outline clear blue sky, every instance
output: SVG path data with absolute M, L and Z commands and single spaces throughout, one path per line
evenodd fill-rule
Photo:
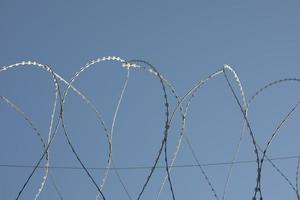
M 181 97 L 199 80 L 205 78 L 225 64 L 232 66 L 239 75 L 248 100 L 259 88 L 272 81 L 289 77 L 300 78 L 300 1 L 184 1 L 71 1 L 30 1 L 1 0 L 0 5 L 0 67 L 25 60 L 32 60 L 49 65 L 67 81 L 91 59 L 111 55 L 119 56 L 125 60 L 140 59 L 150 61 L 173 85 Z M 127 88 L 115 126 L 113 157 L 116 167 L 152 166 L 162 138 L 164 123 L 164 111 L 161 87 L 158 79 L 135 68 L 131 73 Z M 202 88 L 193 100 L 187 119 L 186 131 L 200 162 L 204 164 L 231 161 L 238 143 L 243 123 L 243 116 L 229 89 L 224 76 L 220 75 Z M 0 73 L 0 95 L 9 98 L 25 112 L 39 129 L 43 137 L 46 138 L 54 95 L 54 87 L 48 74 L 32 67 L 9 70 Z M 71 92 L 65 103 L 65 123 L 76 150 L 87 167 L 104 167 L 108 152 L 105 135 L 94 114 L 80 98 Z M 2 100 L 0 106 L 0 165 L 35 165 L 43 150 L 42 144 L 24 120 Z M 294 81 L 280 84 L 267 90 L 254 101 L 249 110 L 249 120 L 259 145 L 265 146 L 267 140 L 280 122 L 300 98 L 300 83 Z M 96 65 L 82 75 L 74 85 L 94 102 L 109 128 L 112 122 L 113 112 L 127 72 L 118 64 L 109 62 Z M 172 169 L 171 176 L 176 199 L 215 199 L 206 181 L 198 167 L 182 167 Z M 50 169 L 51 176 L 64 199 L 95 199 L 97 191 L 83 170 Z M 300 155 L 299 142 L 299 112 L 297 109 L 289 121 L 282 129 L 269 148 L 268 157 L 284 157 Z M 256 167 L 255 163 L 234 165 L 225 199 L 251 199 L 254 190 Z M 296 199 L 294 191 L 267 161 L 263 167 L 262 188 L 265 199 Z M 9 200 L 15 198 L 32 169 L 1 166 L 0 171 L 0 199 Z M 50 150 L 51 165 L 80 167 L 65 138 L 60 127 Z M 131 196 L 136 199 L 150 169 L 118 170 Z M 218 196 L 222 196 L 229 165 L 203 166 Z M 106 199 L 128 199 L 115 173 L 111 170 L 103 190 Z M 156 198 L 162 180 L 166 173 L 164 169 L 157 169 L 142 198 L 148 200 Z M 297 158 L 273 161 L 294 185 L 297 163 Z M 38 169 L 19 199 L 33 199 L 45 171 Z M 238 160 L 254 160 L 255 156 L 248 132 L 242 143 Z M 184 139 L 175 165 L 190 165 L 196 163 Z M 180 125 L 179 116 L 176 115 L 170 134 L 168 146 L 169 158 L 173 155 Z M 39 199 L 44 200 L 60 199 L 49 177 Z M 91 174 L 100 186 L 103 170 L 90 170 Z M 173 199 L 167 184 L 159 199 Z M 170 95 L 170 106 L 173 110 L 176 102 Z M 163 156 L 157 165 L 164 166 Z M 66 86 L 61 82 L 62 91 Z

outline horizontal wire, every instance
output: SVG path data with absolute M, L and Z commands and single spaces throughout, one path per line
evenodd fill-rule
M 189 164 L 175 165 L 169 167 L 171 168 L 190 168 L 202 166 L 202 167 L 213 166 L 221 166 L 233 164 L 237 165 L 240 164 L 256 163 L 256 160 L 240 160 L 242 161 L 228 162 L 224 162 L 206 163 L 198 165 L 199 164 Z M 154 166 L 133 166 L 131 167 L 112 167 L 109 169 L 114 170 L 135 170 L 150 169 Z M 0 167 L 5 168 L 33 168 L 36 167 L 32 165 L 28 165 L 8 164 L 0 164 Z M 48 166 L 49 169 L 56 169 L 77 170 L 83 170 L 83 168 L 78 166 L 79 167 L 73 166 Z M 300 158 L 300 155 L 296 155 L 292 156 L 286 156 L 270 158 L 270 160 L 274 161 L 279 160 L 283 160 L 296 159 Z M 105 170 L 108 168 L 102 167 L 86 167 L 87 169 L 92 170 Z M 165 169 L 165 165 L 163 166 L 156 166 L 157 169 Z M 38 166 L 38 168 L 43 169 L 46 167 L 44 166 Z

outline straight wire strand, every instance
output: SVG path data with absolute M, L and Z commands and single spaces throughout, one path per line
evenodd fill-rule
M 250 164 L 256 163 L 256 160 L 239 160 L 241 161 L 230 162 L 232 161 L 222 162 L 205 163 L 193 164 L 189 164 L 173 165 L 172 169 L 173 168 L 195 168 L 200 166 L 204 167 L 225 166 L 233 164 L 235 165 Z M 111 170 L 147 170 L 152 168 L 152 166 L 143 166 L 139 165 L 141 166 L 118 167 L 110 167 Z M 83 170 L 83 168 L 79 166 L 56 166 L 52 165 L 48 167 L 49 169 L 58 170 Z M 294 160 L 298 160 L 300 157 L 300 155 L 292 155 L 290 156 L 285 156 L 269 158 L 269 160 L 274 161 Z M 11 164 L 0 164 L 0 167 L 5 168 L 33 168 L 36 166 L 34 165 L 33 165 Z M 100 167 L 86 167 L 87 169 L 92 170 L 105 170 L 108 168 Z M 157 164 L 156 169 L 163 169 L 166 167 L 163 165 L 158 165 Z M 46 167 L 44 166 L 39 166 L 36 168 L 40 169 L 44 169 Z

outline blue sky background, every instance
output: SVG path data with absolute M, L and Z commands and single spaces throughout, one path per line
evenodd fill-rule
M 248 98 L 261 87 L 273 80 L 300 76 L 300 24 L 299 1 L 122 1 L 11 1 L 1 0 L 0 5 L 0 67 L 25 60 L 34 60 L 41 63 L 51 65 L 56 72 L 68 80 L 89 60 L 104 56 L 115 55 L 127 60 L 142 59 L 149 61 L 173 84 L 181 97 L 198 81 L 221 67 L 226 63 L 233 67 L 239 75 Z M 140 70 L 132 70 L 126 94 L 122 103 L 114 134 L 114 158 L 116 167 L 151 166 L 159 147 L 162 136 L 164 112 L 162 93 L 158 79 Z M 187 120 L 187 133 L 201 163 L 211 163 L 226 162 L 232 159 L 242 127 L 243 117 L 227 85 L 224 76 L 220 75 L 202 88 L 193 101 Z M 0 94 L 15 102 L 32 119 L 46 139 L 54 91 L 53 85 L 48 74 L 30 67 L 11 70 L 0 73 Z M 73 93 L 69 94 L 65 108 L 66 125 L 75 147 L 87 167 L 104 167 L 107 153 L 107 144 L 102 130 L 96 120 L 95 114 Z M 42 149 L 41 143 L 24 120 L 2 101 L 0 105 L 0 164 L 33 165 L 41 155 Z M 249 119 L 259 144 L 263 146 L 280 121 L 296 103 L 300 98 L 299 90 L 300 86 L 298 82 L 282 83 L 268 90 L 255 100 L 249 109 Z M 113 111 L 127 72 L 118 64 L 109 62 L 96 65 L 82 75 L 74 85 L 92 100 L 99 109 L 108 125 L 112 122 Z M 95 199 L 96 189 L 82 170 L 51 169 L 51 173 L 60 193 L 64 199 Z M 215 199 L 198 167 L 174 169 L 171 174 L 177 199 Z M 299 114 L 297 109 L 291 119 L 282 129 L 270 147 L 268 157 L 275 157 L 299 155 Z M 251 199 L 255 184 L 255 163 L 235 165 L 227 193 L 226 199 Z M 264 199 L 296 199 L 295 193 L 270 164 L 265 163 L 262 182 Z M 32 169 L 0 167 L 0 199 L 14 199 Z M 51 166 L 80 166 L 72 153 L 60 128 L 51 147 Z M 119 170 L 119 172 L 134 200 L 141 188 L 150 169 Z M 229 165 L 203 167 L 218 194 L 221 197 Z M 107 199 L 127 199 L 126 195 L 112 170 L 103 191 Z M 146 190 L 142 199 L 155 199 L 165 173 L 164 169 L 157 169 Z M 297 159 L 274 161 L 290 180 L 295 183 Z M 43 175 L 43 170 L 38 170 L 22 195 L 20 199 L 33 199 Z M 243 142 L 238 160 L 251 160 L 255 159 L 250 138 L 247 134 Z M 184 141 L 175 165 L 195 164 L 187 145 Z M 176 116 L 170 133 L 169 156 L 171 156 L 178 138 L 179 116 Z M 39 199 L 60 199 L 49 179 Z M 92 175 L 100 183 L 103 170 L 91 170 Z M 171 192 L 165 187 L 160 199 L 171 199 Z M 175 102 L 170 96 L 171 108 L 174 108 Z M 164 160 L 160 158 L 159 165 L 164 165 Z

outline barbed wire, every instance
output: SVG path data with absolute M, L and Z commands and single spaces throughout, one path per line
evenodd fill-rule
M 16 196 L 16 200 L 20 198 L 35 173 L 39 169 L 45 170 L 43 177 L 37 192 L 34 196 L 34 200 L 38 199 L 43 191 L 49 175 L 50 174 L 50 181 L 60 199 L 64 199 L 62 193 L 56 183 L 55 178 L 50 172 L 50 170 L 83 170 L 96 189 L 97 191 L 96 200 L 100 197 L 104 200 L 110 198 L 104 195 L 103 189 L 109 175 L 110 170 L 113 170 L 125 193 L 128 199 L 132 200 L 133 196 L 129 191 L 125 182 L 118 170 L 149 170 L 141 189 L 138 193 L 136 199 L 141 199 L 149 184 L 156 169 L 165 169 L 165 174 L 156 197 L 158 200 L 166 182 L 168 183 L 171 196 L 173 200 L 176 199 L 176 189 L 174 186 L 171 174 L 173 168 L 199 168 L 215 199 L 225 199 L 233 170 L 233 166 L 243 164 L 252 163 L 256 163 L 256 181 L 252 198 L 254 200 L 258 198 L 263 200 L 262 186 L 261 182 L 262 178 L 263 166 L 265 160 L 269 162 L 272 166 L 294 191 L 299 200 L 299 188 L 298 184 L 300 155 L 276 157 L 270 158 L 267 153 L 270 146 L 275 137 L 279 134 L 281 127 L 286 124 L 300 103 L 300 101 L 296 103 L 281 121 L 267 141 L 266 146 L 263 148 L 258 144 L 248 117 L 249 107 L 252 102 L 256 97 L 267 89 L 278 84 L 293 81 L 299 83 L 300 79 L 296 78 L 286 78 L 274 81 L 267 84 L 258 90 L 247 101 L 243 87 L 240 78 L 234 69 L 228 65 L 225 65 L 205 78 L 197 81 L 191 89 L 181 97 L 176 91 L 174 86 L 158 71 L 156 67 L 144 60 L 131 60 L 127 61 L 117 56 L 107 56 L 93 59 L 85 65 L 68 81 L 56 72 L 48 65 L 42 64 L 35 61 L 24 61 L 9 65 L 0 68 L 0 73 L 16 68 L 32 66 L 45 71 L 49 74 L 54 84 L 54 100 L 52 104 L 51 118 L 49 122 L 48 135 L 47 139 L 43 138 L 41 133 L 28 115 L 17 105 L 11 100 L 0 94 L 0 99 L 8 104 L 18 115 L 24 119 L 42 144 L 43 148 L 42 154 L 37 161 L 35 165 L 29 165 L 0 163 L 0 168 L 30 168 L 31 172 L 19 191 Z M 157 78 L 161 88 L 162 101 L 164 112 L 164 126 L 161 132 L 163 133 L 158 151 L 151 166 L 144 166 L 140 165 L 125 167 L 116 167 L 113 158 L 113 138 L 115 126 L 123 98 L 127 90 L 127 87 L 130 76 L 130 71 L 139 69 Z M 201 88 L 214 78 L 223 75 L 228 86 L 242 114 L 243 126 L 235 152 L 231 161 L 223 162 L 205 163 L 201 163 L 199 158 L 186 132 L 186 121 L 190 106 L 194 98 Z M 88 167 L 80 156 L 73 143 L 65 120 L 64 109 L 69 92 L 72 91 L 83 100 L 83 101 L 96 115 L 96 119 L 104 133 L 108 147 L 106 163 L 104 167 Z M 124 82 L 113 113 L 112 123 L 109 125 L 105 122 L 102 114 L 92 100 L 75 87 L 74 84 L 86 70 L 90 69 L 99 63 L 112 62 L 119 63 L 121 69 L 126 71 Z M 61 127 L 68 144 L 80 166 L 62 166 L 52 165 L 49 158 L 51 145 L 58 131 L 59 127 Z M 229 164 L 229 168 L 226 178 L 222 195 L 219 194 L 207 173 L 204 167 L 219 166 L 225 166 Z M 247 131 L 250 135 L 254 150 L 255 160 L 237 160 L 243 138 Z M 294 185 L 292 182 L 273 161 L 290 159 L 298 159 Z M 176 123 L 174 120 L 177 113 L 180 115 L 180 119 L 177 142 L 170 161 L 169 157 L 170 148 L 168 145 L 168 141 L 170 129 Z M 181 147 L 182 141 L 185 141 L 196 164 L 175 164 L 176 159 Z M 104 171 L 99 185 L 95 178 L 91 173 L 91 169 Z M 238 92 L 235 91 L 233 84 L 229 79 L 229 73 L 234 79 L 235 83 L 238 87 Z M 164 158 L 164 166 L 158 164 L 162 155 Z M 176 101 L 174 107 L 170 106 L 170 101 Z M 45 165 L 40 164 L 45 159 Z M 62 91 L 62 86 L 66 88 Z

